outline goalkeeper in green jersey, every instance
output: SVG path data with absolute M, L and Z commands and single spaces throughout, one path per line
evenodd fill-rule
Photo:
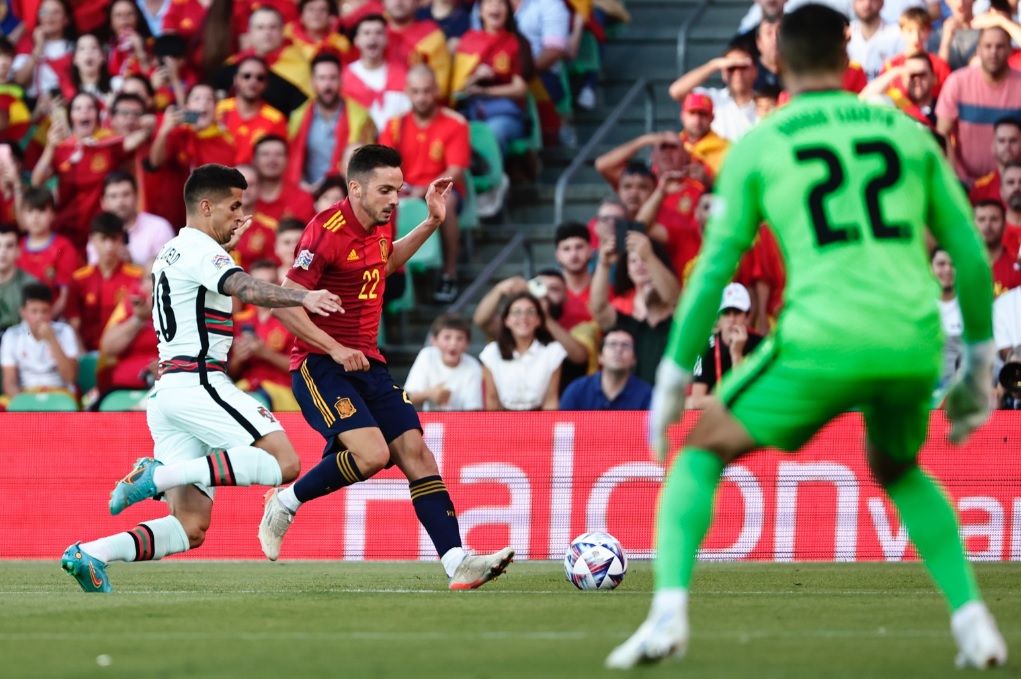
M 783 17 L 779 40 L 782 73 L 793 100 L 746 134 L 729 152 L 720 174 L 702 252 L 676 315 L 667 351 L 659 367 L 650 416 L 650 444 L 661 461 L 667 453 L 666 429 L 681 416 L 692 369 L 709 335 L 723 289 L 762 222 L 771 224 L 784 254 L 787 274 L 786 304 L 774 332 L 718 385 L 716 397 L 690 433 L 662 488 L 657 518 L 655 592 L 650 614 L 633 636 L 609 654 L 607 666 L 618 669 L 685 653 L 688 638 L 687 597 L 697 550 L 710 524 L 714 494 L 726 464 L 759 447 L 797 450 L 832 418 L 857 407 L 863 412 L 867 433 L 867 455 L 871 471 L 895 505 L 920 556 L 949 604 L 958 665 L 989 667 L 1005 663 L 1007 647 L 983 601 L 962 545 L 954 511 L 938 485 L 916 465 L 916 455 L 926 436 L 931 392 L 939 375 L 942 343 L 937 287 L 929 270 L 923 235 L 927 226 L 955 263 L 966 346 L 962 377 L 946 397 L 952 442 L 960 442 L 988 418 L 994 350 L 991 338 L 992 278 L 961 187 L 928 132 L 898 110 L 867 105 L 839 88 L 847 62 L 845 47 L 846 18 L 826 6 L 808 4 Z

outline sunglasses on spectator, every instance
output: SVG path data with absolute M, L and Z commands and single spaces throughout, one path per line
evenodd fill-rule
M 267 77 L 265 73 L 257 73 L 247 72 L 245 73 L 239 73 L 239 77 L 243 80 L 249 80 L 254 79 L 259 82 L 265 81 Z

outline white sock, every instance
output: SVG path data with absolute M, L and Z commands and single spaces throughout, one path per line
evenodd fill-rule
M 81 549 L 90 555 L 106 563 L 113 561 L 157 560 L 167 555 L 187 551 L 189 547 L 188 537 L 179 520 L 172 515 L 157 519 L 143 522 L 130 531 L 122 532 L 93 541 L 81 544 Z
M 293 489 L 293 484 L 278 491 L 277 498 L 283 506 L 293 513 L 296 513 L 302 502 L 297 499 Z
M 652 606 L 652 611 L 657 612 L 678 612 L 686 613 L 688 600 L 688 590 L 684 588 L 665 588 L 655 591 Z
M 233 485 L 242 486 L 257 485 L 276 486 L 282 482 L 282 474 L 279 464 L 275 458 L 264 450 L 251 446 L 238 446 L 223 452 L 217 452 L 205 457 L 169 465 L 158 466 L 154 471 L 153 479 L 158 492 L 163 492 L 170 488 L 198 483 L 206 486 L 223 485 Z
M 467 555 L 464 549 L 460 547 L 453 547 L 446 552 L 441 558 L 441 562 L 448 578 L 452 577 L 459 566 Z
M 113 561 L 135 561 L 136 551 L 134 541 L 129 533 L 123 532 L 81 544 L 81 550 L 107 564 Z

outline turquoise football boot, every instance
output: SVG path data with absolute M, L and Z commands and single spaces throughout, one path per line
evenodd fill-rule
M 112 515 L 117 515 L 127 507 L 146 499 L 154 498 L 157 494 L 157 490 L 153 480 L 153 474 L 156 467 L 163 464 L 152 458 L 139 458 L 131 472 L 118 482 L 111 494 L 109 504 L 109 508 Z
M 106 572 L 106 564 L 98 559 L 81 550 L 80 541 L 67 548 L 61 559 L 61 567 L 73 577 L 85 592 L 101 592 L 108 593 L 113 590 Z

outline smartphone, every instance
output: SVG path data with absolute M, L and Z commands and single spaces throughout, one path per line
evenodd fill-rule
M 200 112 L 196 111 L 188 110 L 184 110 L 182 117 L 183 122 L 187 124 L 193 125 L 197 123 L 200 117 Z
M 643 223 L 624 219 L 615 219 L 615 244 L 617 254 L 622 257 L 626 257 L 627 251 L 626 245 L 627 233 L 631 231 L 645 232 L 646 228 Z

